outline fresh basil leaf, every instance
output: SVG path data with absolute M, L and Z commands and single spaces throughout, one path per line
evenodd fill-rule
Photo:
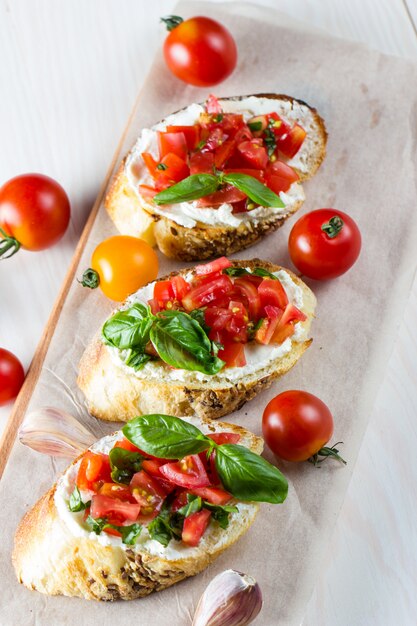
M 135 523 L 128 526 L 119 526 L 112 524 L 106 524 L 102 529 L 108 528 L 112 528 L 116 530 L 121 533 L 122 542 L 127 545 L 134 545 L 140 535 L 143 526 L 137 523 Z
M 150 361 L 152 358 L 150 355 L 144 352 L 135 350 L 134 348 L 130 348 L 124 360 L 125 364 L 132 368 L 136 371 L 138 371 L 144 367 L 146 363 Z
M 179 311 L 172 311 L 157 318 L 150 332 L 150 338 L 158 354 L 163 361 L 174 367 L 191 371 L 199 371 L 206 374 L 213 375 L 220 371 L 226 363 L 211 353 L 212 349 L 211 342 L 198 322 L 187 314 Z
M 256 121 L 252 122 L 248 122 L 248 125 L 251 131 L 254 132 L 261 130 L 262 130 L 262 121 Z
M 211 174 L 202 173 L 200 174 L 194 174 L 188 177 L 166 189 L 156 194 L 153 199 L 156 204 L 160 205 L 191 201 L 205 196 L 215 192 L 218 188 L 219 184 L 219 179 L 215 176 Z
M 167 547 L 171 539 L 181 539 L 183 521 L 181 517 L 169 511 L 170 505 L 164 503 L 163 507 L 159 515 L 153 520 L 150 523 L 147 527 L 150 537 L 160 543 L 165 547 Z
M 221 528 L 226 529 L 229 524 L 229 518 L 230 514 L 234 512 L 238 512 L 237 506 L 227 505 L 217 505 L 204 501 L 202 506 L 212 512 L 212 519 L 218 522 Z
M 257 276 L 269 278 L 273 280 L 279 280 L 277 276 L 261 267 L 256 267 L 252 272 L 253 275 L 257 275 Z
M 187 500 L 188 500 L 187 504 L 182 507 L 178 510 L 178 514 L 182 515 L 185 517 L 187 517 L 193 513 L 200 511 L 202 507 L 203 502 L 201 497 L 191 494 L 187 494 Z
M 223 269 L 223 273 L 233 277 L 239 277 L 244 276 L 251 275 L 251 271 L 250 273 L 246 268 L 236 266 L 233 266 Z
M 158 458 L 181 459 L 188 455 L 196 454 L 213 446 L 213 441 L 207 437 L 196 427 L 176 417 L 157 414 L 136 417 L 129 421 L 122 429 L 124 436 L 135 445 L 145 452 Z
M 86 523 L 95 534 L 100 534 L 105 526 L 107 525 L 107 518 L 93 518 L 90 514 L 86 519 Z
M 152 322 L 152 318 L 149 308 L 140 303 L 137 303 L 126 310 L 117 312 L 110 319 L 106 321 L 102 329 L 102 335 L 105 342 L 120 349 L 126 349 L 140 345 L 145 345 L 149 339 L 149 333 Z
M 68 509 L 72 512 L 77 512 L 85 510 L 91 503 L 91 501 L 85 503 L 82 501 L 80 492 L 77 486 L 75 486 L 74 490 L 70 496 L 68 504 Z
M 109 457 L 111 469 L 111 476 L 113 481 L 117 483 L 129 484 L 133 475 L 141 470 L 144 457 L 140 453 L 123 449 L 125 448 L 115 447 L 110 450 Z
M 206 334 L 210 333 L 211 328 L 206 324 L 205 319 L 205 314 L 203 309 L 194 309 L 188 314 L 195 320 L 196 320 L 203 329 Z
M 222 179 L 223 181 L 231 184 L 243 192 L 254 202 L 264 207 L 275 207 L 283 208 L 285 205 L 277 194 L 276 194 L 270 189 L 255 178 L 242 173 L 231 173 L 223 176 Z
M 287 496 L 288 486 L 287 480 L 279 470 L 264 459 L 243 446 L 235 444 L 223 444 L 216 447 L 216 468 L 222 483 L 227 490 L 240 500 L 245 501 L 255 501 L 275 503 L 282 503 Z

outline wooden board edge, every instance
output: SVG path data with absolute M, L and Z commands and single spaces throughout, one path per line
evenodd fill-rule
M 76 247 L 61 288 L 56 299 L 26 375 L 23 385 L 16 399 L 0 440 L 0 480 L 8 461 L 12 447 L 15 441 L 16 435 L 41 372 L 42 366 L 63 307 L 74 278 L 77 267 L 103 200 L 110 180 L 114 172 L 125 138 L 137 109 L 141 95 L 141 91 L 134 104 L 110 165 Z

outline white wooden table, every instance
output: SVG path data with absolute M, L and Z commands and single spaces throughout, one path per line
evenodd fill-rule
M 0 0 L 0 183 L 21 172 L 40 171 L 58 179 L 68 192 L 72 203 L 72 219 L 68 232 L 58 246 L 41 253 L 22 252 L 0 265 L 0 345 L 13 351 L 28 367 L 90 209 L 154 53 L 164 38 L 164 28 L 158 26 L 159 17 L 171 13 L 175 1 L 105 0 Z M 307 626 L 405 626 L 417 624 L 416 562 L 417 554 L 417 464 L 414 459 L 417 446 L 417 329 L 417 280 L 411 297 L 368 429 L 342 511 L 333 536 L 329 538 L 328 551 L 303 623 Z M 334 35 L 366 43 L 379 51 L 417 60 L 417 4 L 412 0 L 258 0 L 259 4 L 273 7 Z M 0 409 L 0 425 L 3 429 L 11 406 Z

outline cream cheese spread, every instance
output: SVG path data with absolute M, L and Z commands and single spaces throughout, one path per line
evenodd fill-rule
M 150 129 L 143 129 L 126 162 L 125 171 L 130 184 L 139 197 L 142 206 L 155 214 L 167 217 L 178 224 L 187 228 L 193 228 L 198 222 L 209 225 L 237 227 L 243 222 L 251 221 L 255 222 L 264 220 L 276 215 L 286 216 L 297 203 L 304 200 L 304 193 L 300 183 L 293 183 L 286 193 L 280 192 L 280 198 L 285 203 L 285 208 L 259 207 L 247 213 L 233 214 L 232 204 L 225 203 L 217 208 L 199 208 L 195 201 L 181 203 L 160 207 L 146 200 L 139 192 L 139 184 L 152 185 L 153 181 L 141 157 L 142 152 L 150 152 L 154 158 L 158 159 L 157 131 L 166 129 L 167 125 L 193 125 L 204 111 L 203 105 L 194 103 L 179 112 L 172 114 Z M 301 172 L 308 172 L 308 155 L 312 153 L 314 117 L 309 107 L 296 101 L 278 100 L 253 96 L 236 100 L 219 100 L 224 112 L 241 113 L 246 121 L 254 116 L 274 112 L 278 113 L 285 121 L 291 123 L 299 122 L 306 131 L 307 135 L 298 153 L 291 159 L 286 159 L 287 164 Z

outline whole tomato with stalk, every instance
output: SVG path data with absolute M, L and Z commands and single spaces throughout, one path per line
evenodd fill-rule
M 108 238 L 99 244 L 92 253 L 91 266 L 84 273 L 80 283 L 85 287 L 94 289 L 100 286 L 103 293 L 111 299 L 120 302 L 146 284 L 156 279 L 158 272 L 158 257 L 150 245 L 141 239 L 130 236 L 119 235 Z
M 68 197 L 61 185 L 53 179 L 41 174 L 23 174 L 8 181 L 0 189 L 0 258 L 8 258 L 12 256 L 21 248 L 32 251 L 39 251 L 54 245 L 64 234 L 68 226 L 70 215 L 70 205 Z
M 262 425 L 264 440 L 275 455 L 285 460 L 295 462 L 308 460 L 318 466 L 325 458 L 332 457 L 345 464 L 336 447 L 340 442 L 329 448 L 325 445 L 333 435 L 334 425 L 332 414 L 326 404 L 313 394 L 298 390 L 291 390 L 282 393 L 273 398 L 266 407 L 263 414 Z
M 360 253 L 361 247 L 361 234 L 355 221 L 346 213 L 330 208 L 323 208 L 308 213 L 300 218 L 293 227 L 290 233 L 288 244 L 291 260 L 300 272 L 304 275 L 317 280 L 325 280 L 337 277 L 348 271 L 356 261 Z
M 166 38 L 163 50 L 166 63 L 174 75 L 183 81 L 195 86 L 206 87 L 218 84 L 226 79 L 235 69 L 237 61 L 237 49 L 236 44 L 231 34 L 222 24 L 208 17 L 199 16 L 184 20 L 178 16 L 171 15 L 162 19 L 170 32 Z

